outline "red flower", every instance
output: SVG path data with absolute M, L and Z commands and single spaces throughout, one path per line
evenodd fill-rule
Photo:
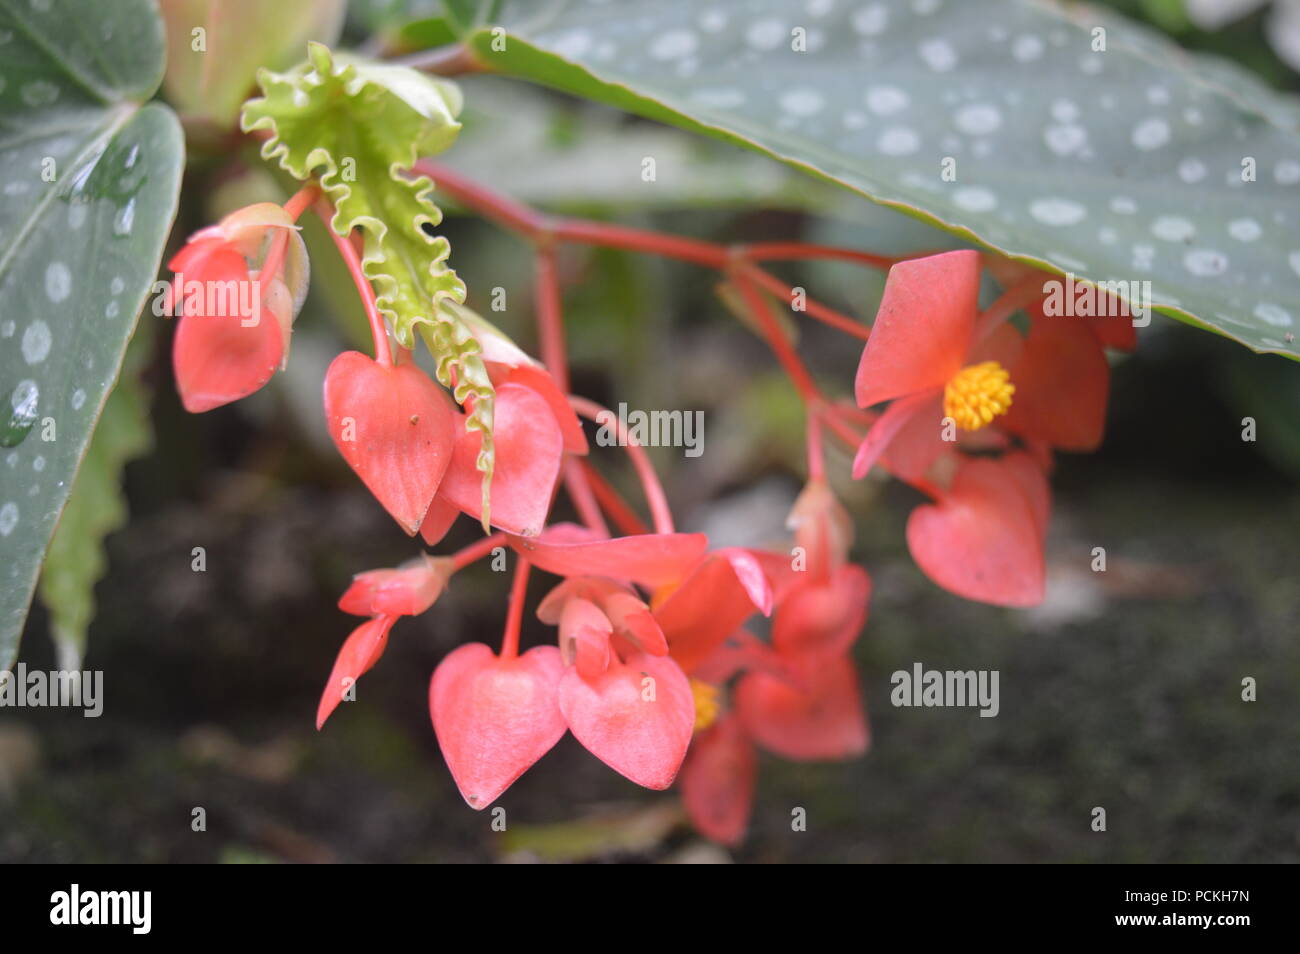
M 179 392 L 186 410 L 196 414 L 237 400 L 259 390 L 286 361 L 292 322 L 306 289 L 306 251 L 289 215 L 278 205 L 263 202 L 232 213 L 216 225 L 197 232 L 167 265 L 177 274 L 169 300 L 169 310 L 183 310 L 173 343 L 173 363 Z M 262 256 L 261 268 L 250 266 Z
M 902 262 L 891 268 L 880 310 L 857 372 L 856 395 L 862 407 L 890 400 L 888 408 L 874 421 L 854 460 L 854 477 L 862 477 L 875 462 L 934 497 L 936 503 L 916 509 L 908 524 L 909 546 L 920 567 L 938 584 L 967 598 L 1008 606 L 1029 606 L 1041 601 L 1045 576 L 1043 546 L 1050 502 L 1043 470 L 1050 465 L 1050 449 L 1082 451 L 1097 447 L 1103 432 L 1110 377 L 1104 347 L 1133 347 L 1132 323 L 1122 307 L 1102 319 L 1046 315 L 1041 300 L 1027 306 L 1030 322 L 1027 336 L 1003 321 L 981 320 L 978 310 L 980 257 L 973 251 L 959 251 Z M 1004 287 L 1051 277 L 1014 263 L 995 262 L 995 271 Z M 964 451 L 1001 452 L 1003 457 L 970 458 Z M 1029 453 L 1012 453 L 1014 438 L 1022 441 Z
M 485 644 L 473 643 L 459 647 L 441 661 L 431 680 L 429 695 L 431 717 L 440 748 L 462 795 L 471 808 L 484 809 L 557 743 L 566 730 L 566 722 L 557 703 L 557 687 L 565 670 L 555 647 L 535 647 L 522 655 L 496 655 Z
M 324 386 L 324 403 L 328 429 L 339 451 L 385 509 L 412 535 L 419 531 L 450 462 L 459 418 L 447 394 L 414 364 L 383 365 L 356 351 L 341 353 L 328 368 Z

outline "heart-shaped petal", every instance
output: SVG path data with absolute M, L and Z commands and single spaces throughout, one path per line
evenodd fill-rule
M 778 755 L 794 760 L 834 760 L 850 758 L 864 753 L 869 745 L 869 733 L 859 694 L 857 674 L 851 658 L 843 657 L 807 668 L 802 685 L 797 686 L 764 672 L 749 672 L 738 682 L 734 697 L 735 708 L 747 731 L 761 746 Z
M 709 839 L 728 845 L 735 845 L 743 839 L 752 808 L 757 772 L 757 751 L 733 713 L 720 720 L 693 740 L 680 775 L 683 804 L 694 827 Z
M 570 405 L 566 396 L 560 390 L 547 370 L 539 365 L 528 364 L 512 368 L 505 380 L 509 383 L 516 383 L 531 389 L 544 399 L 550 408 L 563 435 L 565 452 L 580 455 L 587 455 L 589 447 L 580 420 Z
M 496 459 L 490 492 L 490 521 L 493 526 L 524 536 L 534 536 L 541 531 L 548 513 L 563 454 L 563 435 L 547 402 L 533 390 L 520 384 L 507 383 L 496 389 L 493 431 Z M 462 430 L 457 438 L 452 461 L 439 491 L 439 495 L 470 516 L 482 519 L 482 474 L 475 468 L 482 440 L 479 432 Z
M 328 429 L 341 454 L 380 503 L 410 535 L 418 532 L 450 461 L 455 440 L 455 412 L 447 394 L 413 363 L 386 367 L 357 352 L 343 352 L 331 363 L 325 379 L 324 400 Z
M 569 727 L 579 742 L 601 761 L 635 783 L 651 789 L 664 790 L 672 784 L 690 743 L 695 717 L 694 698 L 687 678 L 672 659 L 637 653 L 621 663 L 616 660 L 596 679 L 588 682 L 572 667 L 565 672 L 559 687 L 559 706 Z
M 864 569 L 850 563 L 838 568 L 828 581 L 809 580 L 805 585 L 791 592 L 777 610 L 773 620 L 772 645 L 784 656 L 795 657 L 804 662 L 842 656 L 852 645 L 865 625 L 871 588 L 870 578 Z
M 1024 607 L 1038 604 L 1043 598 L 1045 574 L 1042 529 L 1046 521 L 1045 489 L 1040 486 L 1030 491 L 1028 466 L 1018 456 L 1016 461 L 980 459 L 964 460 L 947 495 L 937 503 L 918 507 L 910 515 L 907 527 L 908 546 L 919 567 L 937 584 L 964 598 L 1006 606 Z
M 558 742 L 565 732 L 565 722 L 556 701 L 556 690 L 565 669 L 555 646 L 537 647 L 514 658 L 498 658 L 487 645 L 472 642 L 456 649 L 441 661 L 431 680 L 429 698 L 431 718 L 442 753 L 464 799 L 473 809 L 484 809 Z
M 281 364 L 285 344 L 281 326 L 269 308 L 264 308 L 259 287 L 250 277 L 245 260 L 230 246 L 204 243 L 196 253 L 195 272 L 177 272 L 177 295 L 183 302 L 184 311 L 173 342 L 173 362 L 177 385 L 184 407 L 192 413 L 200 413 L 235 401 L 263 388 Z
M 386 646 L 389 632 L 396 618 L 392 616 L 378 616 L 358 626 L 345 641 L 338 654 L 318 707 L 316 726 L 319 730 L 332 712 L 345 697 L 360 676 L 372 668 L 382 654 Z

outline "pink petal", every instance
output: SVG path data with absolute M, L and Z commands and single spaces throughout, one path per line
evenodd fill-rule
M 691 822 L 699 832 L 714 841 L 734 846 L 743 839 L 752 809 L 758 767 L 757 752 L 735 716 L 727 715 L 694 738 L 680 775 L 683 803 Z
M 389 632 L 396 618 L 391 616 L 379 616 L 358 626 L 345 641 L 337 656 L 318 707 L 316 726 L 319 730 L 359 677 L 373 667 L 385 649 Z
M 651 789 L 665 790 L 672 784 L 690 743 L 695 716 L 694 701 L 689 682 L 675 662 L 668 658 L 635 653 L 624 663 L 615 662 L 595 682 L 588 682 L 572 669 L 565 671 L 559 686 L 559 706 L 570 729 L 581 744 L 604 763 L 635 783 Z
M 855 386 L 856 401 L 861 408 L 941 386 L 964 365 L 978 307 L 980 257 L 976 251 L 961 250 L 900 262 L 890 269 L 881 303 L 858 368 Z
M 556 691 L 564 669 L 558 650 L 551 646 L 537 647 L 517 657 L 501 660 L 483 643 L 471 643 L 459 647 L 442 660 L 432 678 L 429 693 L 430 712 L 438 741 L 448 766 L 465 801 L 474 809 L 484 809 L 558 742 L 565 732 L 565 722 L 556 703 Z
M 1045 523 L 1045 508 L 1038 497 L 1031 501 L 1022 482 L 1027 476 L 1018 466 L 987 459 L 971 459 L 962 463 L 948 495 L 938 503 L 917 507 L 910 516 L 907 528 L 908 545 L 917 564 L 935 583 L 964 598 L 1006 606 L 1032 606 L 1042 601 L 1045 571 L 1040 516 Z
M 680 580 L 703 555 L 707 547 L 707 538 L 702 534 L 646 534 L 597 540 L 572 525 L 559 524 L 534 537 L 510 537 L 510 544 L 538 568 L 562 576 L 604 576 L 655 587 Z
M 507 383 L 496 389 L 493 432 L 496 460 L 491 486 L 490 521 L 494 527 L 526 536 L 533 536 L 541 531 L 550 507 L 563 453 L 563 436 L 545 400 L 534 391 L 524 385 Z M 482 441 L 480 433 L 462 428 L 456 440 L 452 462 L 439 489 L 439 496 L 478 520 L 482 515 L 482 473 L 476 469 Z
M 328 429 L 340 453 L 384 507 L 410 535 L 418 532 L 451 459 L 456 415 L 447 394 L 413 363 L 386 367 L 357 352 L 343 352 L 331 364 L 325 379 L 325 407 Z
M 851 659 L 845 657 L 811 668 L 801 689 L 766 673 L 752 672 L 744 676 L 737 685 L 734 696 L 736 710 L 746 730 L 761 746 L 778 755 L 794 760 L 809 761 L 846 759 L 865 753 L 869 744 L 869 733 L 859 694 L 857 674 Z

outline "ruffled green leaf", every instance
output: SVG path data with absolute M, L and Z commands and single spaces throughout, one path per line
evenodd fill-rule
M 360 227 L 364 239 L 363 272 L 374 284 L 379 308 L 402 347 L 414 348 L 417 330 L 435 358 L 437 377 L 469 411 L 466 426 L 484 435 L 478 466 L 484 477 L 484 523 L 494 459 L 491 435 L 494 392 L 472 333 L 446 304 L 464 302 L 465 286 L 446 262 L 451 247 L 445 238 L 431 234 L 443 216 L 431 198 L 434 183 L 427 177 L 410 174 L 416 159 L 446 150 L 459 133 L 460 92 L 454 84 L 407 69 L 334 54 L 326 47 L 312 42 L 306 62 L 285 73 L 261 72 L 258 80 L 265 96 L 246 102 L 240 123 L 245 131 L 269 130 L 261 154 L 301 181 L 318 175 L 321 187 L 337 209 L 331 227 L 343 237 Z

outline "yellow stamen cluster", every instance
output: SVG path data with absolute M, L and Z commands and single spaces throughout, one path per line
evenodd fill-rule
M 1009 380 L 1009 373 L 997 361 L 986 361 L 962 368 L 946 383 L 944 391 L 944 415 L 953 419 L 960 429 L 973 431 L 979 429 L 992 421 L 994 417 L 1007 413 L 1016 387 Z
M 715 720 L 719 711 L 718 697 L 719 693 L 718 687 L 691 677 L 690 683 L 695 705 L 695 717 L 694 732 L 700 732 L 709 727 Z

